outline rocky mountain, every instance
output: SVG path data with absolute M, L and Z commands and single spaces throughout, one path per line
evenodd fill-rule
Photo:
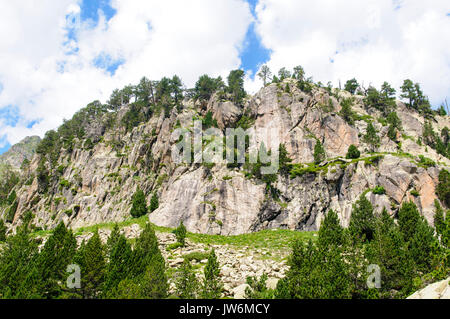
M 425 130 L 440 132 L 446 127 L 450 127 L 450 117 L 436 114 L 425 116 L 397 99 L 393 104 L 401 124 L 392 128 L 382 110 L 367 104 L 365 96 L 314 85 L 309 91 L 302 88 L 295 79 L 286 79 L 281 82 L 268 85 L 253 96 L 247 96 L 242 103 L 236 103 L 220 94 L 214 94 L 206 101 L 186 96 L 176 108 L 160 109 L 134 103 L 122 105 L 116 110 L 105 110 L 97 103 L 90 105 L 75 116 L 72 130 L 83 129 L 82 133 L 64 135 L 70 124 L 62 127 L 56 133 L 49 132 L 28 166 L 23 169 L 21 181 L 16 187 L 16 209 L 12 217 L 12 226 L 19 225 L 28 211 L 32 213 L 33 223 L 37 228 L 52 229 L 61 221 L 74 228 L 114 221 L 122 221 L 130 217 L 131 199 L 137 188 L 144 190 L 149 205 L 153 193 L 157 196 L 160 206 L 149 215 L 150 222 L 160 226 L 177 227 L 181 220 L 190 232 L 227 235 L 234 235 L 269 229 L 317 230 L 326 212 L 331 209 L 337 212 L 344 226 L 348 225 L 353 204 L 362 194 L 370 200 L 379 213 L 384 208 L 394 217 L 401 202 L 414 201 L 429 223 L 433 223 L 437 187 L 441 169 L 449 169 L 450 161 L 427 144 Z M 205 127 L 211 114 L 214 125 L 223 132 L 227 127 L 253 128 L 252 143 L 258 151 L 263 144 L 268 150 L 275 150 L 282 143 L 292 161 L 287 173 L 279 172 L 270 183 L 252 172 L 248 165 L 238 165 L 174 162 L 172 154 L 177 141 L 171 134 L 179 127 L 195 134 L 194 119 L 202 120 Z M 12 163 L 17 163 L 29 154 L 15 149 Z M 346 156 L 352 144 L 359 150 L 359 156 Z M 324 157 L 316 161 L 320 149 L 319 145 L 323 145 Z M 375 142 L 367 136 L 375 128 Z M 12 214 L 6 206 L 2 214 Z
M 35 152 L 38 145 L 41 140 L 39 136 L 30 136 L 32 137 L 27 137 L 18 143 L 14 145 L 6 152 L 0 155 L 0 165 L 9 165 L 15 169 L 19 169 L 25 159 L 30 161 L 35 153 Z

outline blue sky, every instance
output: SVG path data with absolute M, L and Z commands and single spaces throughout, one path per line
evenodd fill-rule
M 116 0 L 113 5 L 109 0 L 59 0 L 45 2 L 39 7 L 27 6 L 25 2 L 6 2 L 0 6 L 0 97 L 0 153 L 6 151 L 11 145 L 30 135 L 43 135 L 47 130 L 56 128 L 79 109 L 95 99 L 105 102 L 113 89 L 137 82 L 143 76 L 157 79 L 163 76 L 180 75 L 187 87 L 192 87 L 200 74 L 226 77 L 230 69 L 241 68 L 248 74 L 245 83 L 247 91 L 254 93 L 261 87 L 261 82 L 255 75 L 262 64 L 267 64 L 274 74 L 282 67 L 292 68 L 302 64 L 308 76 L 324 83 L 332 81 L 335 86 L 355 76 L 361 84 L 379 86 L 386 80 L 398 89 L 404 79 L 409 78 L 420 83 L 436 108 L 450 95 L 450 48 L 444 40 L 450 38 L 450 1 L 438 0 L 425 4 L 420 0 L 403 1 L 399 0 L 343 0 L 338 3 L 334 0 L 214 0 L 199 0 L 195 2 L 146 0 Z

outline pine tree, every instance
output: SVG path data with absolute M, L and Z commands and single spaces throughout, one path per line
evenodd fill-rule
M 131 245 L 127 241 L 124 235 L 120 235 L 117 240 L 111 248 L 109 258 L 109 262 L 107 266 L 105 277 L 105 282 L 103 290 L 107 297 L 110 292 L 114 292 L 117 288 L 120 282 L 125 279 L 130 275 L 131 271 L 130 272 L 132 257 L 132 252 Z
M 6 235 L 7 229 L 5 225 L 3 220 L 1 218 L 0 221 L 0 242 L 4 242 L 6 239 Z
M 385 298 L 396 297 L 391 295 L 393 291 L 401 291 L 402 295 L 407 296 L 413 287 L 414 269 L 414 262 L 408 250 L 408 245 L 404 240 L 399 228 L 388 214 L 386 210 L 383 210 L 382 215 L 376 220 L 375 227 L 374 237 L 367 250 L 367 257 L 370 263 L 378 265 L 382 274 L 381 279 L 381 297 Z
M 138 188 L 132 198 L 132 207 L 130 212 L 133 217 L 136 218 L 140 217 L 147 214 L 149 212 L 148 211 L 145 194 L 142 190 Z
M 347 81 L 344 89 L 352 94 L 355 94 L 357 89 L 358 89 L 359 85 L 356 79 L 354 78 L 352 79 Z
M 352 144 L 352 145 L 349 146 L 348 151 L 346 155 L 346 158 L 349 159 L 356 159 L 360 157 L 360 152 L 356 146 Z
M 402 204 L 398 214 L 398 221 L 399 227 L 405 241 L 410 241 L 413 237 L 415 233 L 421 217 L 416 205 L 412 202 L 407 202 Z
M 349 125 L 353 125 L 354 123 L 354 113 L 352 109 L 353 100 L 350 98 L 345 98 L 347 99 L 343 99 L 341 103 L 341 109 L 339 113 L 339 114 Z
M 153 193 L 152 198 L 151 196 L 150 207 L 150 212 L 152 212 L 156 210 L 159 206 L 159 202 L 158 197 L 156 193 Z
M 175 231 L 176 238 L 178 243 L 182 245 L 183 247 L 185 246 L 185 242 L 186 234 L 187 233 L 186 228 L 183 223 L 183 221 L 180 221 L 180 223 L 178 227 Z
M 204 270 L 204 276 L 205 276 L 203 285 L 202 298 L 207 299 L 219 299 L 221 296 L 223 288 L 222 283 L 220 279 L 220 271 L 219 264 L 216 257 L 214 249 L 209 254 L 207 263 Z
M 326 215 L 323 221 L 319 230 L 318 244 L 323 247 L 336 246 L 341 246 L 344 242 L 344 230 L 340 223 L 338 215 L 332 209 Z
M 257 75 L 263 82 L 264 88 L 270 80 L 272 74 L 268 66 L 267 65 L 263 65 L 260 70 L 260 71 Z
M 291 168 L 292 159 L 290 158 L 286 148 L 284 144 L 280 144 L 279 149 L 279 170 L 280 174 L 285 176 L 289 176 Z
M 49 298 L 54 298 L 61 294 L 61 288 L 58 283 L 63 282 L 66 277 L 66 271 L 67 267 L 72 261 L 76 251 L 76 240 L 71 230 L 68 230 L 62 221 L 55 229 L 46 242 L 39 255 L 38 260 L 39 275 L 44 282 L 43 293 Z
M 445 224 L 444 211 L 441 206 L 438 200 L 436 200 L 434 201 L 435 207 L 434 224 L 436 231 L 436 232 L 438 235 L 442 235 L 445 229 Z
M 231 71 L 227 79 L 228 81 L 228 85 L 227 89 L 228 93 L 230 93 L 232 97 L 232 102 L 236 104 L 241 104 L 241 103 L 243 99 L 246 95 L 246 93 L 244 89 L 244 71 L 242 70 L 234 70 L 232 71 Z
M 24 225 L 17 229 L 17 233 L 13 236 L 9 236 L 4 247 L 2 247 L 0 258 L 0 294 L 4 299 L 19 298 L 41 298 L 40 288 L 42 284 L 37 275 L 36 261 L 38 256 L 38 242 L 32 239 L 28 228 Z
M 375 222 L 372 205 L 362 193 L 359 199 L 353 206 L 349 227 L 349 231 L 354 239 L 358 239 L 364 242 L 366 240 L 370 241 L 373 237 L 374 229 L 374 220 Z
M 176 288 L 176 293 L 179 298 L 184 299 L 194 299 L 198 297 L 198 290 L 199 288 L 197 279 L 190 263 L 188 260 L 185 260 L 178 271 L 176 283 L 175 282 Z
M 351 297 L 352 285 L 349 269 L 341 254 L 341 249 L 322 249 L 315 246 L 311 240 L 306 245 L 301 239 L 294 242 L 292 253 L 289 260 L 289 264 L 290 268 L 286 274 L 286 278 L 289 288 L 289 295 L 295 299 L 345 299 Z
M 88 299 L 97 298 L 101 292 L 104 281 L 106 269 L 106 265 L 104 249 L 99 235 L 97 230 L 82 249 L 81 254 L 81 286 L 83 297 Z
M 165 261 L 161 254 L 156 254 L 150 259 L 145 271 L 141 277 L 139 282 L 142 290 L 142 294 L 143 298 L 150 299 L 162 299 L 167 297 L 169 287 L 167 279 L 165 272 L 166 272 Z
M 366 133 L 363 138 L 363 141 L 369 145 L 372 151 L 377 147 L 379 146 L 380 140 L 379 136 L 378 136 L 376 131 L 372 123 L 369 123 L 367 127 Z
M 162 256 L 158 246 L 158 242 L 157 238 L 153 229 L 149 223 L 147 223 L 140 235 L 137 239 L 133 252 L 132 263 L 132 267 L 131 272 L 133 277 L 137 277 L 145 272 L 147 268 L 150 264 L 153 258 L 158 258 Z
M 322 143 L 318 140 L 317 139 L 314 149 L 314 155 L 313 153 L 314 158 L 314 162 L 315 164 L 319 164 L 324 161 L 326 157 L 325 150 L 323 147 Z

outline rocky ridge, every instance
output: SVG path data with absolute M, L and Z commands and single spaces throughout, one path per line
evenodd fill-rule
M 384 207 L 394 216 L 400 204 L 408 200 L 414 201 L 429 222 L 433 222 L 435 191 L 440 169 L 449 167 L 450 161 L 430 148 L 417 142 L 423 131 L 425 119 L 398 101 L 396 111 L 402 121 L 403 131 L 397 133 L 400 144 L 393 142 L 387 135 L 388 128 L 381 123 L 382 114 L 378 110 L 364 108 L 362 96 L 352 96 L 343 90 L 331 95 L 325 88 L 314 88 L 310 94 L 298 89 L 288 78 L 282 85 L 272 84 L 262 89 L 255 95 L 246 99 L 242 107 L 213 95 L 206 105 L 186 98 L 178 111 L 175 107 L 167 118 L 164 113 L 155 114 L 147 121 L 128 131 L 119 125 L 109 127 L 105 124 L 108 113 L 88 123 L 84 140 L 77 140 L 73 150 L 61 149 L 57 159 L 58 176 L 54 176 L 47 194 L 40 194 L 36 174 L 41 158 L 37 153 L 23 174 L 23 183 L 16 190 L 18 203 L 12 226 L 18 225 L 26 212 L 31 211 L 34 216 L 33 222 L 36 227 L 51 229 L 62 221 L 74 229 L 106 222 L 126 220 L 129 216 L 132 195 L 139 186 L 146 194 L 157 193 L 160 207 L 149 215 L 150 221 L 160 226 L 176 227 L 182 220 L 190 232 L 227 235 L 234 235 L 268 229 L 317 230 L 324 215 L 330 208 L 337 211 L 344 226 L 348 225 L 353 202 L 364 192 L 379 212 Z M 179 126 L 193 130 L 193 119 L 203 116 L 211 111 L 220 129 L 231 126 L 244 115 L 251 120 L 255 133 L 252 137 L 258 148 L 263 142 L 269 150 L 283 143 L 294 163 L 307 165 L 313 161 L 314 147 L 318 140 L 324 145 L 327 161 L 314 170 L 309 170 L 292 178 L 280 176 L 274 186 L 281 192 L 278 201 L 267 195 L 265 184 L 259 180 L 246 177 L 242 168 L 230 169 L 224 164 L 217 164 L 213 167 L 197 164 L 177 164 L 172 161 L 172 132 Z M 342 98 L 354 98 L 353 110 L 359 116 L 353 125 L 348 124 L 339 114 Z M 372 122 L 381 140 L 376 152 L 372 153 L 362 138 L 366 132 L 368 122 Z M 450 126 L 450 116 L 436 116 L 432 124 L 436 130 Z M 345 156 L 350 145 L 356 145 L 362 153 L 360 160 L 346 160 Z M 428 167 L 419 163 L 419 154 L 436 161 L 436 165 Z M 117 124 L 131 108 L 124 106 L 115 114 Z M 370 191 L 379 185 L 385 188 L 385 194 L 379 196 Z M 86 147 L 87 138 L 94 143 L 91 147 Z

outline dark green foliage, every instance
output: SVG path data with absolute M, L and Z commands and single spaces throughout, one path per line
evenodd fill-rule
M 388 114 L 387 119 L 387 123 L 389 123 L 388 137 L 392 140 L 396 142 L 397 132 L 402 130 L 402 125 L 401 121 L 398 116 L 396 112 L 392 112 Z
M 367 127 L 366 133 L 363 138 L 363 141 L 368 144 L 371 148 L 373 150 L 378 147 L 379 147 L 380 139 L 380 138 L 377 134 L 377 132 L 372 124 L 373 123 L 369 123 Z
M 37 173 L 36 177 L 38 182 L 38 190 L 40 194 L 44 194 L 47 193 L 50 181 L 49 172 L 43 160 L 41 160 L 37 169 Z
M 364 100 L 365 107 L 372 107 L 382 112 L 385 116 L 394 110 L 396 106 L 395 97 L 395 90 L 385 81 L 382 86 L 381 91 L 379 91 L 374 87 L 371 86 L 368 88 L 366 96 Z
M 212 78 L 207 75 L 202 75 L 196 83 L 195 85 L 194 94 L 194 98 L 200 100 L 208 101 L 212 95 L 214 93 L 218 90 L 222 89 L 224 88 L 224 84 L 221 77 L 215 78 L 217 79 Z
M 374 194 L 379 195 L 384 195 L 386 192 L 384 187 L 382 186 L 378 186 L 376 187 L 372 190 L 373 195 Z
M 437 113 L 441 116 L 446 116 L 447 114 L 446 109 L 445 111 L 444 105 L 441 105 L 437 112 L 439 112 Z
M 199 285 L 196 277 L 194 271 L 193 273 L 192 267 L 189 261 L 185 260 L 178 271 L 177 278 L 175 283 L 176 287 L 176 294 L 179 298 L 184 299 L 194 299 L 198 297 L 199 291 Z
M 157 194 L 155 193 L 157 192 L 153 193 L 150 201 L 150 208 L 149 206 L 150 212 L 151 212 L 155 211 L 159 206 L 159 200 Z
M 341 109 L 339 113 L 339 114 L 348 124 L 353 125 L 354 123 L 354 113 L 352 109 L 353 101 L 353 100 L 349 98 L 347 99 L 343 99 L 341 102 Z
M 293 251 L 289 261 L 290 268 L 286 274 L 286 278 L 289 289 L 289 296 L 295 299 L 345 299 L 351 297 L 352 286 L 350 272 L 341 254 L 339 249 L 322 249 L 315 246 L 311 241 L 307 244 L 300 240 L 296 240 L 293 246 Z M 282 293 L 286 296 L 288 294 Z
M 436 231 L 436 232 L 438 235 L 442 235 L 445 231 L 446 226 L 444 214 L 444 211 L 441 206 L 438 200 L 435 200 L 434 203 L 435 207 L 434 224 Z
M 151 114 L 148 109 L 146 109 L 144 104 L 137 102 L 131 104 L 129 109 L 124 115 L 122 118 L 121 122 L 122 124 L 125 128 L 127 132 L 132 130 L 133 128 L 138 126 L 140 124 L 148 120 Z
M 2 249 L 0 256 L 0 296 L 5 299 L 19 299 L 41 298 L 42 296 L 39 287 L 41 283 L 37 268 L 38 242 L 31 238 L 29 230 L 25 225 L 18 228 L 16 235 L 8 237 L 5 245 Z
M 432 254 L 436 239 L 434 236 L 434 230 L 421 215 L 413 236 L 409 241 L 409 249 L 412 257 L 415 262 L 417 268 L 420 272 L 424 273 L 430 270 L 432 265 Z
M 412 108 L 422 114 L 426 116 L 432 113 L 431 107 L 430 103 L 428 99 L 423 93 L 418 83 L 414 84 L 411 80 L 407 79 L 404 82 L 401 88 L 402 92 L 400 96 L 408 101 L 407 103 L 408 107 Z
M 4 242 L 6 239 L 6 234 L 7 230 L 6 225 L 5 225 L 3 220 L 1 218 L 0 220 L 0 242 Z
M 280 82 L 284 81 L 283 80 L 291 77 L 291 73 L 284 67 L 282 67 L 278 72 L 278 77 Z
M 381 276 L 381 297 L 385 298 L 396 297 L 396 295 L 392 295 L 393 291 L 399 291 L 400 295 L 404 297 L 409 296 L 413 289 L 414 263 L 408 250 L 407 244 L 404 240 L 399 228 L 388 214 L 386 210 L 383 210 L 382 215 L 376 219 L 374 237 L 368 247 L 367 254 L 370 263 L 376 264 L 380 266 Z
M 362 194 L 359 199 L 353 206 L 349 227 L 349 231 L 354 239 L 359 240 L 363 242 L 372 240 L 374 232 L 375 223 L 375 218 L 373 212 L 373 207 L 369 200 Z
M 102 286 L 104 282 L 106 271 L 106 267 L 105 252 L 97 230 L 87 243 L 87 244 L 77 251 L 77 255 L 75 257 L 76 263 L 81 267 L 81 289 L 83 297 L 89 299 L 94 298 L 98 298 L 102 290 Z
M 186 228 L 183 223 L 183 221 L 181 221 L 179 226 L 176 228 L 174 232 L 176 236 L 177 242 L 181 244 L 183 247 L 185 244 L 186 235 L 187 233 Z
M 126 279 L 129 275 L 131 271 L 132 252 L 131 245 L 127 241 L 124 235 L 119 235 L 118 238 L 116 234 L 112 234 L 108 240 L 109 252 L 109 261 L 106 272 L 105 279 L 104 289 L 103 290 L 107 297 L 111 297 L 111 292 L 113 296 L 118 287 L 120 282 Z
M 344 230 L 340 223 L 337 213 L 331 210 L 326 215 L 320 227 L 319 232 L 318 244 L 324 248 L 333 249 L 331 246 L 341 246 L 344 242 Z
M 326 158 L 325 150 L 322 144 L 319 140 L 317 140 L 314 148 L 314 152 L 313 157 L 314 155 L 314 162 L 316 165 L 319 164 L 325 160 Z
M 398 221 L 400 232 L 403 234 L 405 241 L 409 241 L 413 237 L 419 223 L 421 217 L 416 205 L 412 202 L 407 202 L 402 205 L 399 211 L 398 216 L 399 217 Z
M 14 187 L 19 182 L 19 178 L 16 172 L 9 166 L 4 166 L 6 167 L 2 167 L 2 171 L 0 175 L 0 178 L 2 182 L 0 184 L 0 206 L 7 204 L 7 205 L 11 205 L 13 203 L 8 199 L 10 198 L 12 193 L 11 191 Z
M 132 198 L 132 207 L 130 213 L 133 217 L 137 218 L 147 214 L 148 212 L 147 204 L 146 199 L 144 192 L 140 189 L 138 188 Z
M 220 279 L 220 268 L 214 249 L 209 254 L 207 263 L 204 269 L 204 280 L 201 295 L 203 299 L 219 299 L 222 293 L 223 287 L 222 283 Z
M 148 265 L 144 273 L 140 278 L 139 282 L 142 292 L 142 297 L 145 299 L 163 299 L 167 297 L 169 286 L 165 272 L 165 263 L 164 259 L 161 254 L 158 254 L 153 256 L 150 260 Z
M 6 212 L 6 216 L 5 221 L 11 223 L 14 221 L 14 220 L 18 205 L 18 201 L 16 200 L 7 210 Z
M 446 206 L 446 207 L 450 207 L 450 174 L 446 169 L 442 169 L 439 174 L 439 182 L 436 189 L 436 193 L 438 197 Z
M 267 65 L 263 65 L 257 75 L 263 82 L 264 88 L 271 79 L 272 74 L 268 66 Z
M 274 292 L 274 298 L 277 299 L 291 299 L 291 296 L 289 290 L 289 284 L 287 279 L 285 278 L 283 278 L 278 281 L 276 288 Z
M 210 128 L 211 127 L 218 127 L 218 124 L 216 119 L 213 119 L 213 113 L 210 111 L 208 111 L 202 121 L 203 128 L 206 129 Z
M 285 176 L 289 176 L 291 170 L 292 164 L 291 166 L 292 160 L 290 157 L 284 144 L 280 144 L 279 149 L 279 171 L 281 175 Z
M 356 146 L 354 145 L 350 145 L 347 152 L 346 157 L 348 159 L 356 159 L 360 157 L 360 152 Z
M 76 250 L 76 240 L 71 230 L 68 230 L 62 222 L 55 228 L 52 234 L 46 242 L 39 255 L 37 262 L 41 280 L 43 281 L 42 293 L 49 298 L 55 298 L 61 294 L 61 288 L 58 282 L 62 282 L 66 277 L 66 268 L 73 260 Z
M 245 90 L 244 89 L 244 71 L 242 70 L 235 70 L 231 71 L 227 79 L 228 82 L 227 91 L 230 95 L 231 93 L 231 98 L 232 102 L 238 105 L 242 103 L 243 98 L 245 98 L 246 94 Z
M 245 293 L 245 298 L 248 299 L 273 299 L 274 297 L 274 291 L 270 289 L 268 289 L 266 284 L 267 278 L 268 280 L 267 274 L 263 273 L 263 274 L 259 279 L 255 277 L 247 277 L 246 279 L 246 283 L 250 286 L 246 288 Z
M 357 89 L 359 88 L 359 85 L 356 79 L 354 78 L 352 79 L 347 81 L 345 85 L 344 89 L 352 94 L 355 94 Z
M 440 154 L 449 158 L 450 156 L 450 137 L 448 128 L 446 126 L 441 132 L 441 136 L 435 132 L 432 125 L 430 121 L 426 121 L 423 128 L 422 139 L 424 143 L 434 149 Z

